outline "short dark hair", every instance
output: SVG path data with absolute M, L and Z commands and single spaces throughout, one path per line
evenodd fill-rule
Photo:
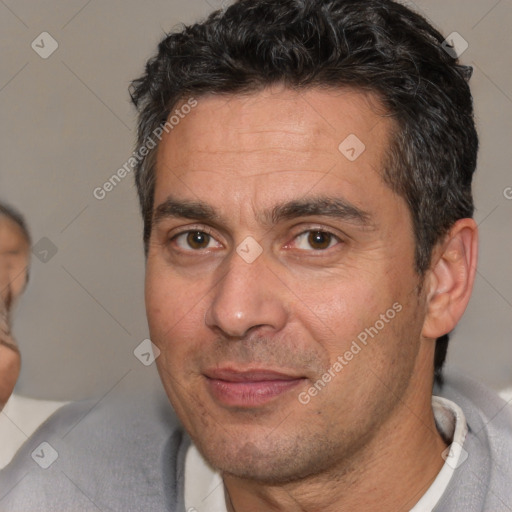
M 20 229 L 23 235 L 26 240 L 29 248 L 31 244 L 31 236 L 24 217 L 20 212 L 11 206 L 3 202 L 0 202 L 0 217 L 6 217 L 15 223 Z
M 407 202 L 411 214 L 416 243 L 415 266 L 420 277 L 429 267 L 433 248 L 458 219 L 472 217 L 474 211 L 471 184 L 476 164 L 478 140 L 474 122 L 472 99 L 468 84 L 472 69 L 461 65 L 443 47 L 444 37 L 420 15 L 392 0 L 239 0 L 227 9 L 214 12 L 204 21 L 167 35 L 160 43 L 157 54 L 147 62 L 144 75 L 133 81 L 130 92 L 132 100 L 139 112 L 138 144 L 141 148 L 160 126 L 165 124 L 173 108 L 188 96 L 250 93 L 278 83 L 294 89 L 320 87 L 356 89 L 376 94 L 396 126 L 383 171 L 383 178 L 389 186 Z M 146 250 L 151 231 L 155 180 L 155 148 L 136 167 L 135 177 L 144 221 L 144 238 Z M 435 367 L 436 379 L 439 383 L 449 337 L 443 335 L 436 344 Z

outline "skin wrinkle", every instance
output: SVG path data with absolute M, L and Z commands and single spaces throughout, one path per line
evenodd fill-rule
M 259 172 L 247 177 L 248 178 L 256 178 L 266 176 L 270 176 L 282 174 L 287 174 L 292 173 L 295 171 L 287 170 L 272 170 L 274 171 L 263 172 Z M 195 173 L 200 174 L 198 173 L 216 174 L 220 176 L 224 176 L 226 171 L 216 171 L 212 169 L 207 171 L 197 171 L 193 170 L 185 172 L 182 174 L 176 174 L 177 177 L 183 177 L 185 174 L 190 175 Z M 308 172 L 313 173 L 320 174 L 325 177 L 325 171 L 317 170 L 308 170 Z

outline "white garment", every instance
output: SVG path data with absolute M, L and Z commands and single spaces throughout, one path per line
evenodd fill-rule
M 465 459 L 467 455 L 463 448 L 464 441 L 467 433 L 467 425 L 465 416 L 461 408 L 453 402 L 444 398 L 433 396 L 432 401 L 433 411 L 436 423 L 438 429 L 446 439 L 451 439 L 451 444 L 443 454 L 445 462 L 433 483 L 417 504 L 409 512 L 431 512 L 440 499 L 447 487 L 455 470 Z M 224 488 L 221 476 L 208 465 L 195 446 L 191 444 L 186 454 L 185 467 L 185 487 L 184 492 L 185 506 L 186 512 L 227 512 L 224 493 Z
M 6 466 L 11 460 L 17 451 L 27 439 L 46 419 L 67 402 L 48 401 L 33 399 L 13 394 L 9 399 L 2 411 L 0 413 L 0 469 Z
M 453 475 L 456 468 L 463 463 L 467 456 L 463 446 L 468 430 L 465 416 L 461 408 L 453 402 L 445 398 L 433 396 L 432 401 L 433 410 L 436 423 L 438 429 L 445 439 L 451 439 L 451 444 L 443 453 L 445 463 L 438 474 L 436 478 L 427 491 L 416 505 L 409 512 L 431 512 L 441 498 L 447 487 Z
M 509 388 L 502 390 L 499 394 L 501 397 L 503 399 L 511 405 L 512 405 L 512 387 L 509 387 Z

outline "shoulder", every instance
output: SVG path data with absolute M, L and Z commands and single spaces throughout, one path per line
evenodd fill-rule
M 464 411 L 469 428 L 475 431 L 484 430 L 491 435 L 497 435 L 501 432 L 506 435 L 511 433 L 512 427 L 512 407 L 495 392 L 480 383 L 468 378 L 458 371 L 454 369 L 450 369 L 446 372 L 445 379 L 445 383 L 441 388 L 434 391 L 434 393 L 451 400 L 458 404 Z
M 186 439 L 163 392 L 155 389 L 147 390 L 133 389 L 127 393 L 113 393 L 101 399 L 77 402 L 64 406 L 49 418 L 24 445 L 13 460 L 0 474 L 0 507 L 1 511 L 72 510 L 166 510 L 167 495 L 163 484 L 176 486 L 178 455 Z M 163 460 L 164 452 L 169 459 Z
M 435 510 L 453 510 L 454 506 L 464 502 L 464 510 L 468 512 L 501 510 L 506 505 L 512 509 L 512 493 L 510 489 L 512 478 L 512 407 L 493 391 L 453 370 L 446 372 L 445 385 L 435 393 L 456 403 L 463 411 L 467 421 L 468 431 L 463 447 L 464 454 L 458 467 L 456 467 L 449 487 L 440 507 Z
M 69 402 L 42 400 L 14 394 L 13 394 L 6 405 L 4 411 L 23 431 L 26 435 L 30 435 L 49 417 L 60 408 Z

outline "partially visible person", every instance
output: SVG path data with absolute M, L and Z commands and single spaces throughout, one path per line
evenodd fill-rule
M 10 207 L 0 204 L 0 408 L 3 408 L 11 395 L 19 375 L 21 364 L 19 349 L 11 334 L 10 323 L 12 309 L 25 289 L 28 279 L 30 237 L 25 223 L 22 217 Z
M 11 332 L 12 312 L 24 291 L 28 281 L 30 258 L 30 235 L 22 215 L 7 205 L 0 203 L 0 412 L 0 469 L 7 465 L 23 442 L 34 432 L 41 423 L 64 403 L 38 400 L 12 394 L 19 376 L 21 367 L 21 358 L 18 346 Z

